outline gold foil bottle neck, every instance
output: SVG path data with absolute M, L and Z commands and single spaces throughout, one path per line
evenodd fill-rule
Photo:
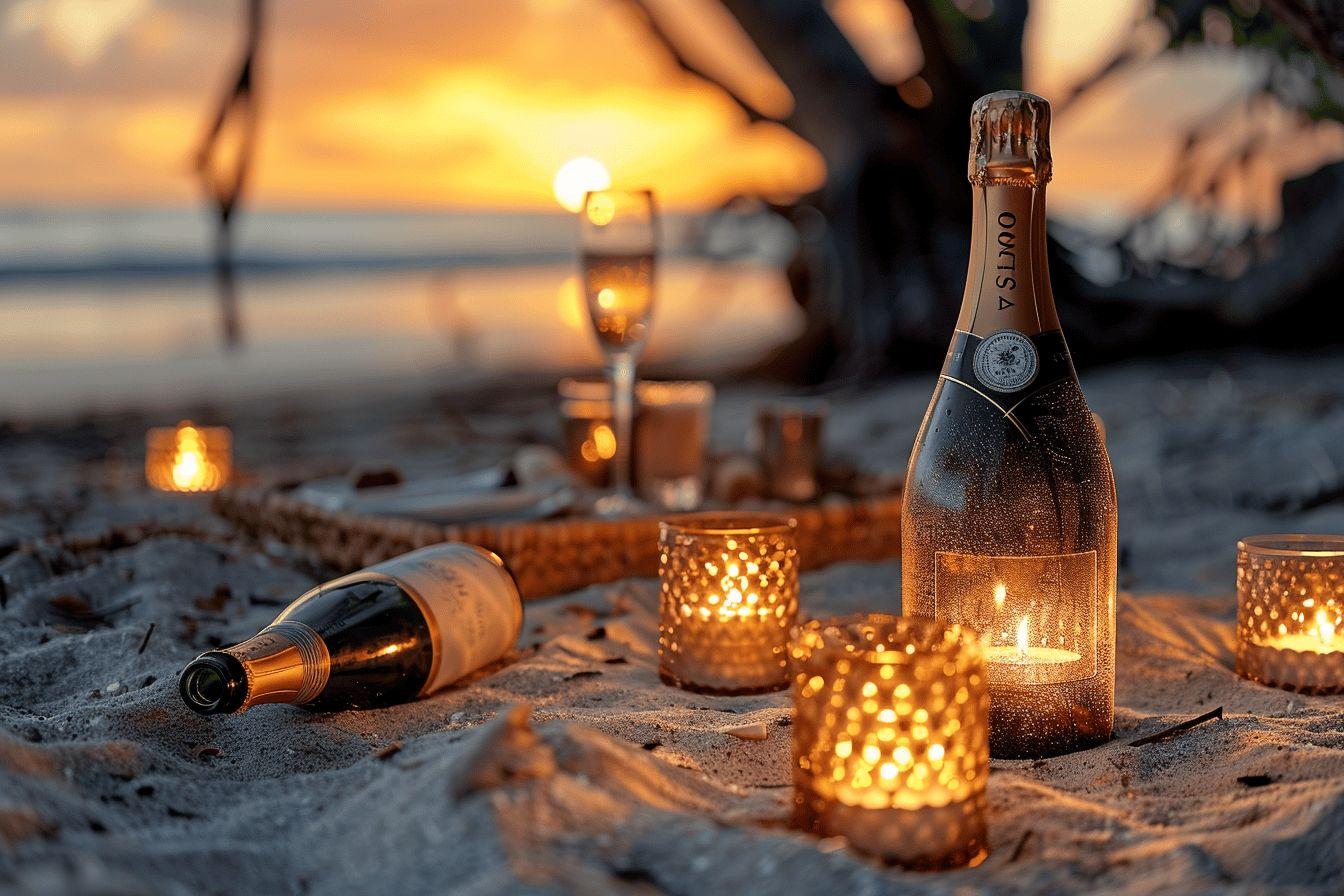
M 1052 165 L 1049 141 L 1050 109 L 1048 101 L 1036 95 L 1020 91 L 999 91 L 982 97 L 973 104 L 971 115 L 971 138 L 967 178 L 977 186 L 1000 184 L 1033 187 L 1043 186 L 1052 179 Z

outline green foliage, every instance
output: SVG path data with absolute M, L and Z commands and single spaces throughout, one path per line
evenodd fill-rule
M 1328 61 L 1301 43 L 1288 27 L 1269 14 L 1258 0 L 1214 0 L 1204 3 L 1192 3 L 1187 0 L 1159 0 L 1154 13 L 1168 28 L 1170 47 L 1210 44 L 1253 48 L 1265 52 L 1276 61 L 1266 88 L 1284 102 L 1316 120 L 1344 120 L 1344 80 Z

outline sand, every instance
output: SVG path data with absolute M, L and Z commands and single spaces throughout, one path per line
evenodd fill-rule
M 518 648 L 502 663 L 431 699 L 383 710 L 322 714 L 270 705 L 233 718 L 200 719 L 176 696 L 176 670 L 202 649 L 243 638 L 269 621 L 283 602 L 323 576 L 283 547 L 242 542 L 197 499 L 151 495 L 137 484 L 135 440 L 150 421 L 137 414 L 0 429 L 0 572 L 7 598 L 0 614 L 0 889 L 47 894 L 234 893 L 740 893 L 1340 892 L 1344 873 L 1344 697 L 1304 697 L 1246 682 L 1232 674 L 1234 538 L 1260 531 L 1344 531 L 1344 383 L 1334 359 L 1242 356 L 1114 367 L 1084 379 L 1091 400 L 1106 420 L 1121 494 L 1123 550 L 1115 741 L 1094 750 L 1042 761 L 994 762 L 989 782 L 991 856 L 978 868 L 929 875 L 895 871 L 783 827 L 788 804 L 788 695 L 715 699 L 668 688 L 656 678 L 656 589 L 647 579 L 601 586 L 530 605 Z M 213 410 L 236 427 L 243 464 L 258 470 L 325 456 L 463 466 L 553 431 L 543 399 L 473 400 L 403 395 L 394 400 L 275 404 Z M 917 378 L 836 396 L 829 443 L 870 466 L 902 467 L 931 383 Z M 807 615 L 899 607 L 899 566 L 846 564 L 804 574 L 802 601 Z M 78 556 L 17 547 L 55 531 L 69 537 L 149 521 L 160 528 Z M 715 444 L 738 446 L 758 388 L 727 389 L 716 415 Z M 1162 743 L 1130 748 L 1127 742 L 1221 705 L 1225 716 Z M 729 732 L 756 725 L 756 741 Z

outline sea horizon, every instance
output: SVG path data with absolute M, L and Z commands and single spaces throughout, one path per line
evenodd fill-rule
M 0 417 L 179 405 L 392 382 L 475 383 L 518 373 L 543 376 L 601 368 L 582 297 L 573 217 L 562 212 L 255 210 L 243 216 L 238 230 L 234 301 L 223 301 L 214 274 L 211 221 L 203 210 L 187 208 L 0 208 Z M 732 252 L 716 255 L 690 247 L 686 235 L 697 219 L 672 215 L 668 248 L 659 267 L 658 303 L 646 358 L 649 364 L 710 375 L 748 362 L 799 332 L 802 315 L 788 291 L 779 261 L 785 253 L 764 216 L 747 216 L 729 226 Z

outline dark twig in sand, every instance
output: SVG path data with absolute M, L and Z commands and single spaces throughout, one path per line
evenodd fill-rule
M 1251 775 L 1239 776 L 1236 781 L 1242 785 L 1249 788 L 1254 788 L 1267 786 L 1273 782 L 1273 777 L 1263 774 Z
M 1130 742 L 1127 746 L 1134 747 L 1142 746 L 1161 741 L 1182 733 L 1187 730 L 1209 721 L 1223 718 L 1223 707 L 1219 706 L 1213 710 L 1196 717 L 1177 724 L 1151 735 Z
M 148 627 L 145 633 L 137 651 L 137 654 L 143 654 L 156 627 L 155 623 L 151 622 Z
M 1034 829 L 1027 828 L 1023 833 L 1009 857 L 1007 861 L 1009 864 L 1017 862 L 1021 857 L 1026 845 L 1034 833 Z
M 394 756 L 402 750 L 403 746 L 400 741 L 393 741 L 380 748 L 374 753 L 374 757 L 379 760 L 387 760 Z
M 106 622 L 109 617 L 128 609 L 139 602 L 139 598 L 132 598 L 103 607 L 94 608 L 81 595 L 65 594 L 48 600 L 48 605 L 55 616 L 81 625 L 87 629 Z

